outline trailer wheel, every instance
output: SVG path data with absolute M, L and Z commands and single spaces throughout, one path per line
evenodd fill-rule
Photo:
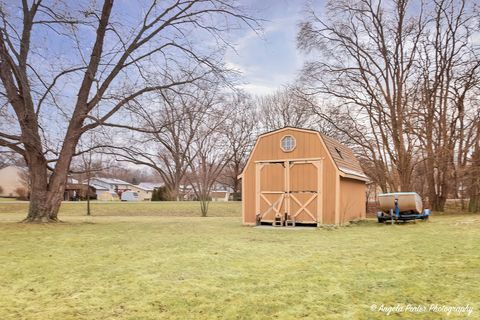
M 383 212 L 377 212 L 377 219 L 378 223 L 384 223 L 385 219 L 384 214 Z

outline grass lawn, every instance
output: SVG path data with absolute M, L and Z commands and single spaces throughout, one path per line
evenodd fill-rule
M 15 223 L 25 216 L 26 203 L 0 203 L 0 319 L 294 319 L 299 318 L 322 319 L 379 319 L 387 316 L 382 311 L 371 311 L 371 306 L 424 305 L 471 306 L 474 310 L 469 319 L 480 319 L 480 215 L 434 215 L 429 222 L 394 226 L 377 224 L 373 220 L 332 230 L 320 229 L 264 229 L 241 226 L 240 203 L 211 203 L 211 217 L 200 218 L 198 203 L 93 203 L 93 217 L 84 217 L 85 203 L 65 203 L 60 218 L 67 223 L 52 225 L 32 225 Z M 447 319 L 447 313 L 418 312 L 398 312 L 390 315 L 388 319 Z M 466 313 L 451 313 L 448 319 L 467 319 Z
M 8 201 L 7 202 L 17 201 L 16 198 L 10 198 L 0 197 L 0 202 Z
M 200 206 L 199 202 L 176 202 L 172 201 L 164 202 L 125 202 L 117 201 L 113 202 L 103 201 L 91 201 L 91 211 L 93 216 L 167 216 L 172 217 L 176 216 L 187 217 L 196 217 L 200 216 Z M 24 201 L 16 201 L 14 200 L 7 203 L 0 201 L 0 221 L 10 220 L 14 221 L 18 221 L 24 218 L 28 209 L 28 202 Z M 211 202 L 210 207 L 209 216 L 214 217 L 241 217 L 241 202 Z M 59 216 L 60 220 L 70 221 L 73 219 L 82 220 L 86 214 L 87 206 L 87 202 L 63 202 Z

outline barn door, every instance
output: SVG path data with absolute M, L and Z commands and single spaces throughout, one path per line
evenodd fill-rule
M 321 213 L 322 207 L 321 184 L 322 178 L 321 169 L 322 169 L 320 161 L 293 161 L 289 163 L 288 174 L 288 183 L 287 187 L 288 193 L 288 212 L 291 218 L 298 223 L 322 223 L 322 217 Z
M 260 215 L 260 220 L 264 222 L 272 222 L 276 216 L 283 217 L 286 211 L 285 201 L 286 197 L 285 186 L 286 182 L 285 175 L 285 166 L 283 162 L 272 162 L 268 163 L 261 163 L 256 165 L 257 175 L 257 195 L 256 204 L 257 208 L 256 212 Z
M 273 222 L 276 216 L 283 219 L 287 216 L 299 223 L 322 223 L 321 211 L 322 205 L 321 187 L 322 169 L 322 161 L 293 160 L 278 162 L 271 161 L 256 163 L 256 212 L 261 222 Z

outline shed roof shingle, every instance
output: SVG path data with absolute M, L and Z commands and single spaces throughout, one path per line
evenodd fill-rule
M 350 174 L 366 178 L 358 160 L 351 149 L 338 141 L 322 133 L 320 134 L 324 141 L 328 150 L 330 153 L 339 170 L 347 174 Z

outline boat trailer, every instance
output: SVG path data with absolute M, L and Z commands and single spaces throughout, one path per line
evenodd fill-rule
M 383 210 L 377 212 L 378 223 L 392 222 L 391 224 L 410 221 L 421 220 L 427 220 L 431 214 L 430 209 L 419 209 L 418 204 L 419 200 L 421 205 L 421 199 L 419 195 L 413 192 L 411 193 L 398 193 L 382 194 L 378 197 L 384 197 L 384 199 L 390 198 L 390 201 L 380 201 L 380 208 Z M 393 196 L 393 208 L 391 205 L 391 199 Z M 412 201 L 417 203 L 416 205 L 412 205 Z

